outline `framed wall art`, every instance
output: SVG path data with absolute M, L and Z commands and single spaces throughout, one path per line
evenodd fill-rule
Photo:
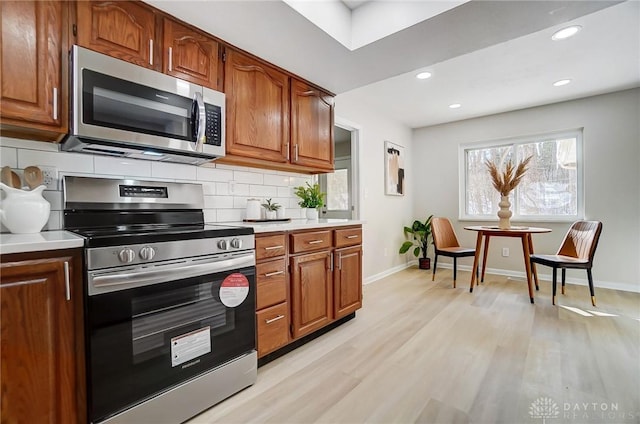
M 405 173 L 405 158 L 404 147 L 393 143 L 389 141 L 385 141 L 384 147 L 385 169 L 385 194 L 390 195 L 403 196 L 405 192 L 405 186 L 406 182 Z

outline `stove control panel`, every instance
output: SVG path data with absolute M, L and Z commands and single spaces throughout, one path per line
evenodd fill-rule
M 132 265 L 171 260 L 195 256 L 218 254 L 234 255 L 240 252 L 256 249 L 254 235 L 236 235 L 234 236 L 209 238 L 139 244 L 124 246 L 103 247 L 87 249 L 87 268 L 91 270 L 128 265 Z

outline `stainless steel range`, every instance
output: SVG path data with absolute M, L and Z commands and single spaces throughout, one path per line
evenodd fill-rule
M 152 181 L 120 180 L 66 176 L 64 180 L 64 228 L 85 237 L 86 280 L 85 315 L 87 366 L 88 422 L 121 423 L 179 423 L 191 417 L 255 382 L 257 373 L 257 359 L 255 347 L 255 243 L 252 229 L 204 224 L 202 185 Z

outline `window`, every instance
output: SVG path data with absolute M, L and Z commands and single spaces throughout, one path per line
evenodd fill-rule
M 573 221 L 583 218 L 582 162 L 581 155 L 582 141 L 582 130 L 573 131 L 460 146 L 460 219 L 494 220 L 499 209 L 500 195 L 492 185 L 485 162 L 489 160 L 499 164 L 505 164 L 510 160 L 515 164 L 527 157 L 532 156 L 528 170 L 520 184 L 510 195 L 511 209 L 513 213 L 512 220 L 527 221 Z

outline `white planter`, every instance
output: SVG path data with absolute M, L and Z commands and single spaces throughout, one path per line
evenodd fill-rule
M 276 218 L 279 219 L 285 219 L 286 215 L 286 211 L 285 207 L 281 206 L 276 212 Z
M 277 214 L 276 211 L 272 210 L 265 210 L 265 215 L 266 219 L 276 219 Z
M 309 220 L 318 220 L 318 218 L 319 214 L 317 209 L 313 208 L 307 208 L 306 211 L 306 218 Z

